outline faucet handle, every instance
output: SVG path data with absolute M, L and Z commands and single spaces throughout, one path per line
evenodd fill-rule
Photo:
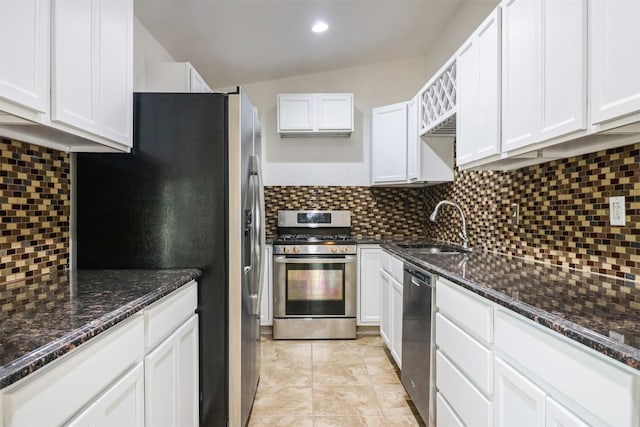
M 463 241 L 462 247 L 466 248 L 468 247 L 468 243 L 469 241 L 468 237 L 465 232 L 460 232 L 459 235 Z

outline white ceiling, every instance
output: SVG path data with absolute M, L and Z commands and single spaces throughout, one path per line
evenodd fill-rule
M 135 0 L 135 14 L 142 23 L 177 61 L 190 61 L 209 83 L 218 88 L 330 70 L 418 55 L 425 55 L 452 19 L 463 3 L 488 0 Z M 314 34 L 309 28 L 318 19 L 324 19 L 330 27 L 326 33 Z

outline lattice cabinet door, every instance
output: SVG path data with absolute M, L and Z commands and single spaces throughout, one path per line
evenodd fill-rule
M 455 134 L 455 122 L 456 102 L 457 68 L 456 58 L 452 57 L 441 69 L 423 88 L 419 93 L 420 125 L 420 135 L 427 133 L 448 135 Z

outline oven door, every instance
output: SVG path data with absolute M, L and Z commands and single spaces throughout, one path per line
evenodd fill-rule
M 356 256 L 347 256 L 340 257 L 296 257 L 278 256 L 274 257 L 274 317 L 356 317 Z

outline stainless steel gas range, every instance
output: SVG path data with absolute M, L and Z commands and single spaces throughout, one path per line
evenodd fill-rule
M 351 219 L 349 211 L 278 211 L 278 235 L 273 243 L 274 264 L 273 339 L 356 339 L 356 309 L 357 267 L 356 244 L 350 235 Z

